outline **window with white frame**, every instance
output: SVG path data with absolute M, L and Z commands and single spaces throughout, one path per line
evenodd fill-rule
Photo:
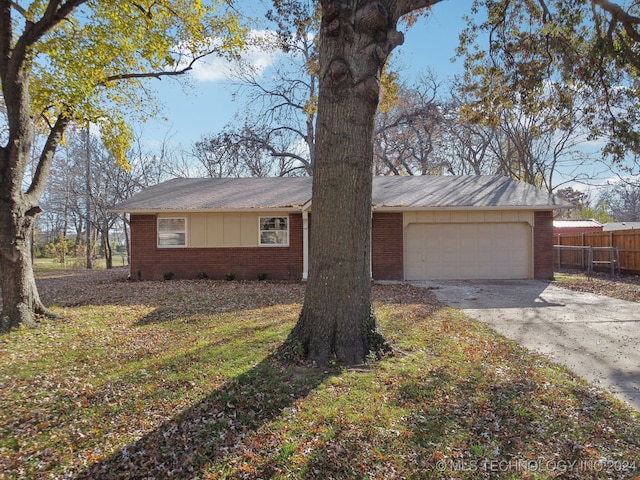
M 186 218 L 180 217 L 176 218 L 158 218 L 157 227 L 157 243 L 158 247 L 179 247 L 186 246 L 187 235 L 186 232 Z
M 289 240 L 288 216 L 280 216 L 278 217 L 259 217 L 259 240 L 261 246 L 288 246 Z

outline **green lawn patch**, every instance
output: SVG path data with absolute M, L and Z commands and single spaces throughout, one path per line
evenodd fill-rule
M 374 294 L 377 319 L 395 348 L 394 356 L 354 369 L 283 364 L 271 356 L 298 319 L 305 287 L 296 283 L 187 281 L 155 282 L 127 282 L 123 270 L 40 279 L 41 297 L 65 320 L 45 321 L 36 329 L 14 331 L 0 336 L 0 478 L 281 478 L 533 478 L 638 478 L 640 474 L 640 416 L 607 394 L 573 376 L 569 371 L 525 350 L 456 310 L 440 306 L 428 290 L 404 285 L 375 285 Z

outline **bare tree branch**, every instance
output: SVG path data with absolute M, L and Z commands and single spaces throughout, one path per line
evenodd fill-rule
M 596 5 L 607 12 L 611 16 L 612 22 L 620 22 L 631 39 L 635 42 L 640 42 L 640 33 L 636 30 L 640 24 L 640 17 L 627 13 L 619 4 L 606 0 L 591 0 L 592 4 Z

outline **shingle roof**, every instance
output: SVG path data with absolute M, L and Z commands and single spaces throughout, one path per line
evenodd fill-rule
M 292 209 L 300 208 L 311 199 L 312 178 L 308 177 L 288 178 L 270 178 L 236 178 L 174 179 L 146 189 L 114 207 L 114 211 L 133 212 L 148 212 L 201 210 Z M 373 205 L 376 209 L 387 208 L 506 208 L 548 209 L 569 207 L 569 204 L 538 188 L 500 176 L 389 176 L 373 178 Z
M 311 198 L 311 178 L 264 177 L 262 178 L 212 178 L 196 179 L 180 178 L 167 181 L 146 189 L 114 207 L 115 211 L 134 212 L 139 211 L 242 209 L 278 209 L 300 207 Z
M 524 207 L 557 208 L 567 208 L 569 204 L 544 191 L 526 183 L 515 181 L 503 176 L 413 176 L 409 177 L 389 176 L 387 177 L 374 177 L 373 200 L 374 207 L 383 207 L 422 208 L 435 207 L 507 208 Z

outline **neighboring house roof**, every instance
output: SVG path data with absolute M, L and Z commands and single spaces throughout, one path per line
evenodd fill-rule
M 311 201 L 312 177 L 264 177 L 260 178 L 234 178 L 174 179 L 146 189 L 114 207 L 114 211 L 139 213 L 145 212 L 225 210 L 300 209 Z M 475 208 L 489 209 L 498 208 L 552 209 L 567 208 L 572 205 L 530 185 L 499 176 L 386 176 L 373 178 L 373 208 L 378 209 Z
M 609 222 L 604 225 L 603 231 L 630 230 L 640 229 L 640 222 Z
M 604 225 L 593 219 L 570 219 L 568 220 L 554 220 L 553 225 L 554 228 L 602 228 Z

